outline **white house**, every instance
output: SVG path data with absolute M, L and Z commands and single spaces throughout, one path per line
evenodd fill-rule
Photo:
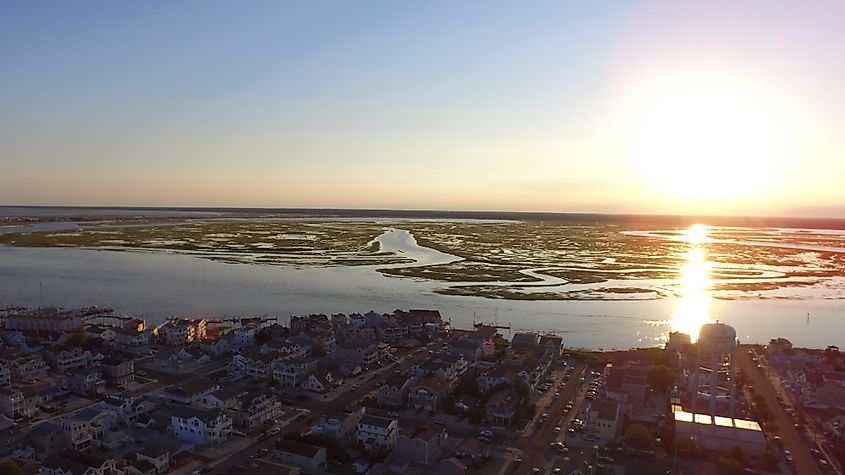
M 218 410 L 201 410 L 186 407 L 178 409 L 177 414 L 171 415 L 171 427 L 176 438 L 191 443 L 202 445 L 215 445 L 224 443 L 232 431 L 233 420 L 224 413 Z
M 367 450 L 382 448 L 392 449 L 396 443 L 398 428 L 398 420 L 366 414 L 358 421 L 357 441 L 363 445 Z

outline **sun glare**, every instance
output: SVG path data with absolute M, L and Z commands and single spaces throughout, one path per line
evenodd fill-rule
M 696 341 L 701 325 L 711 321 L 708 312 L 711 266 L 707 259 L 705 249 L 700 245 L 706 241 L 708 229 L 705 225 L 693 225 L 686 232 L 687 240 L 694 246 L 685 253 L 686 263 L 681 267 L 680 296 L 675 314 L 671 324 L 674 331 L 679 331 L 690 335 L 692 341 Z
M 772 104 L 757 92 L 730 78 L 718 77 L 696 76 L 682 80 L 668 81 L 665 87 L 639 101 L 636 128 L 636 151 L 637 161 L 651 186 L 660 195 L 700 202 L 716 202 L 764 192 L 771 186 L 772 173 L 782 161 L 784 128 L 778 121 Z

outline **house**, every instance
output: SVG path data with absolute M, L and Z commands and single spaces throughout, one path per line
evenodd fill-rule
M 260 347 L 259 351 L 263 353 L 276 352 L 280 352 L 288 356 L 296 357 L 297 356 L 304 356 L 310 352 L 310 343 L 308 346 L 308 351 L 304 350 L 300 343 L 290 338 L 286 339 L 280 340 L 271 340 Z
M 49 421 L 45 421 L 35 426 L 26 436 L 27 443 L 35 449 L 36 456 L 43 459 L 45 457 L 67 447 L 66 440 L 61 426 Z
M 115 428 L 119 422 L 119 418 L 118 414 L 112 411 L 95 407 L 86 407 L 72 414 L 63 416 L 60 420 L 69 447 L 81 450 L 95 443 L 99 445 L 108 431 Z
M 793 350 L 793 346 L 790 340 L 783 338 L 778 338 L 774 339 L 771 339 L 767 346 L 769 353 L 770 357 L 775 357 L 787 355 L 792 354 Z
M 340 365 L 351 366 L 349 367 L 359 366 L 363 368 L 367 368 L 375 366 L 380 359 L 377 342 L 373 341 L 360 341 L 350 342 L 346 342 L 338 343 L 332 353 L 331 358 Z
M 317 393 L 326 393 L 339 384 L 338 379 L 330 372 L 310 374 L 300 385 L 301 388 L 310 391 Z
M 0 387 L 7 386 L 11 384 L 11 372 L 8 365 L 4 361 L 0 361 Z
M 274 323 L 261 329 L 261 332 L 263 332 L 270 336 L 270 340 L 279 340 L 283 339 L 289 335 L 289 329 L 277 323 Z
M 199 402 L 202 397 L 215 391 L 220 389 L 220 385 L 212 380 L 202 377 L 197 377 L 177 385 L 166 388 L 161 394 L 162 398 L 171 404 L 175 405 L 197 407 Z
M 359 313 L 354 313 L 349 316 L 349 320 L 351 324 L 357 327 L 361 328 L 366 326 L 366 317 Z
M 517 375 L 531 387 L 536 387 L 543 384 L 548 374 L 550 367 L 550 361 L 539 359 L 529 354 L 524 354 L 515 355 L 502 361 L 502 367 L 511 369 L 515 371 Z
M 408 403 L 409 407 L 417 409 L 423 409 L 430 412 L 434 412 L 438 409 L 449 390 L 449 382 L 436 376 L 431 375 L 424 378 L 418 382 L 411 385 L 408 395 Z
M 157 333 L 163 340 L 166 345 L 175 346 L 181 346 L 188 343 L 199 342 L 205 339 L 207 322 L 201 319 L 197 320 L 171 319 L 164 324 L 157 328 Z
M 211 340 L 206 340 L 202 342 L 200 346 L 203 352 L 213 357 L 219 357 L 228 354 L 231 350 L 229 338 L 221 337 Z
M 145 460 L 154 466 L 157 474 L 167 473 L 170 469 L 171 452 L 168 449 L 146 446 L 134 454 L 138 460 Z
M 148 355 L 150 352 L 150 331 L 142 329 L 140 331 L 137 327 L 123 327 L 115 330 L 114 341 L 114 347 L 130 355 Z
M 623 403 L 627 405 L 640 406 L 645 402 L 648 392 L 648 387 L 647 370 L 637 365 L 625 365 L 623 366 L 615 365 L 610 368 L 606 385 L 606 398 Z
M 276 459 L 282 463 L 294 467 L 299 468 L 303 474 L 310 475 L 319 475 L 327 468 L 327 457 L 325 448 L 295 441 L 281 439 L 276 444 Z
M 243 375 L 255 381 L 269 381 L 274 379 L 274 373 L 286 358 L 286 354 L 278 351 L 263 353 L 257 350 L 241 355 L 235 355 L 232 360 L 231 367 Z
M 195 362 L 199 364 L 205 364 L 211 361 L 210 356 L 205 354 L 204 350 L 199 346 L 192 346 L 190 347 L 184 347 L 179 350 L 176 355 L 179 360 L 184 361 L 191 361 Z
M 411 379 L 400 374 L 395 374 L 390 376 L 385 380 L 385 384 L 378 389 L 377 396 L 377 401 L 380 406 L 385 407 L 401 408 L 407 401 L 407 395 L 412 383 Z
M 372 450 L 382 448 L 392 449 L 395 445 L 398 429 L 398 422 L 394 419 L 366 414 L 364 414 L 358 423 L 357 435 L 356 440 L 367 450 Z
M 457 369 L 455 365 L 447 362 L 436 360 L 426 360 L 412 368 L 412 373 L 415 378 L 421 379 L 426 377 L 432 375 L 452 383 L 457 380 Z
M 100 368 L 106 385 L 111 386 L 124 386 L 134 381 L 134 360 L 114 357 L 107 357 L 100 361 Z
M 13 426 L 0 430 L 0 460 L 11 458 L 24 448 L 24 441 L 23 436 L 17 427 Z
M 97 404 L 98 408 L 113 411 L 125 426 L 134 427 L 141 418 L 148 418 L 150 413 L 154 411 L 156 407 L 154 403 L 145 397 L 138 399 L 134 399 L 130 397 L 110 395 Z
M 255 325 L 245 325 L 234 330 L 232 333 L 234 337 L 233 346 L 240 349 L 253 346 L 257 343 L 255 338 L 259 328 Z
M 541 335 L 539 341 L 539 345 L 544 349 L 545 355 L 544 353 L 545 358 L 557 362 L 559 361 L 564 349 L 563 341 L 562 337 L 551 334 Z
M 58 347 L 49 349 L 44 352 L 45 360 L 53 371 L 60 373 L 65 373 L 78 368 L 83 368 L 89 365 L 93 359 L 90 351 L 77 347 L 58 346 Z
M 58 389 L 49 383 L 41 383 L 15 387 L 4 386 L 0 387 L 0 413 L 10 418 L 32 417 L 38 413 L 38 406 L 51 400 Z
M 456 378 L 459 378 L 466 373 L 469 368 L 469 361 L 468 361 L 460 355 L 453 355 L 448 354 L 444 355 L 440 355 L 437 357 L 437 361 L 447 363 L 452 367 L 451 371 L 454 373 Z
M 300 333 L 299 337 L 303 337 L 308 338 L 311 342 L 313 347 L 319 347 L 323 349 L 326 354 L 331 354 L 333 351 L 336 344 L 336 338 L 334 332 L 328 329 L 326 330 L 313 330 L 309 329 Z
M 407 335 L 406 328 L 401 325 L 396 321 L 392 319 L 388 319 L 379 323 L 375 328 L 378 339 L 384 342 L 394 342 L 401 339 Z
M 506 388 L 497 391 L 491 396 L 485 405 L 485 413 L 488 421 L 492 426 L 506 428 L 512 425 L 521 399 L 512 389 Z
M 484 343 L 467 338 L 461 338 L 448 344 L 447 351 L 450 355 L 460 356 L 469 362 L 473 362 L 485 356 Z
M 198 402 L 197 406 L 201 408 L 212 409 L 226 409 L 235 406 L 238 402 L 240 397 L 248 391 L 240 386 L 227 386 L 201 397 Z
M 25 404 L 25 398 L 23 392 L 19 389 L 13 389 L 9 386 L 0 386 L 0 412 L 7 417 L 14 419 L 31 416 L 36 412 L 37 408 L 34 406 L 29 406 Z
M 393 452 L 394 459 L 400 464 L 411 463 L 436 464 L 442 455 L 444 444 L 447 438 L 447 431 L 443 428 L 436 428 L 431 425 L 426 424 L 422 424 L 406 428 L 402 428 L 397 436 L 396 445 Z
M 11 382 L 19 384 L 28 384 L 46 378 L 48 371 L 48 366 L 42 357 L 38 354 L 17 354 L 6 360 L 6 364 L 9 369 Z
M 69 447 L 75 450 L 85 450 L 91 447 L 94 436 L 94 428 L 85 413 L 78 417 L 78 413 L 65 416 L 60 419 L 62 431 L 65 441 L 65 446 Z
M 123 468 L 123 473 L 126 475 L 157 475 L 156 466 L 147 460 L 143 459 L 138 459 L 128 462 Z
M 109 475 L 118 473 L 116 464 L 116 460 L 102 457 L 92 454 L 76 450 L 64 450 L 58 454 L 49 456 L 44 460 L 38 473 L 40 475 Z
M 842 386 L 834 382 L 829 381 L 825 383 L 815 391 L 815 401 L 812 405 L 813 407 L 820 408 L 845 409 L 845 387 Z
M 331 408 L 322 416 L 318 425 L 318 431 L 325 436 L 337 440 L 343 444 L 347 444 L 356 438 L 356 432 L 359 423 L 364 414 L 364 409 L 357 407 L 349 412 L 335 408 Z
M 74 394 L 86 397 L 98 394 L 105 390 L 105 381 L 103 378 L 101 369 L 98 367 L 92 367 L 88 368 L 84 368 L 73 371 L 67 378 L 67 383 L 69 391 Z
M 594 401 L 591 405 L 585 423 L 585 427 L 586 433 L 591 435 L 601 445 L 607 444 L 618 437 L 621 426 L 621 418 L 619 404 L 614 401 Z
M 271 421 L 278 416 L 280 409 L 276 399 L 272 394 L 265 392 L 254 390 L 245 393 L 238 398 L 238 402 L 225 411 L 232 419 L 235 426 L 249 432 L 257 430 L 265 423 Z
M 512 336 L 510 350 L 513 352 L 522 352 L 527 351 L 539 344 L 538 334 L 534 332 L 518 332 Z
M 481 391 L 488 391 L 499 386 L 506 385 L 514 385 L 519 377 L 514 369 L 503 366 L 499 366 L 487 371 L 479 376 L 476 380 Z
M 319 359 L 312 357 L 289 357 L 280 361 L 274 373 L 274 377 L 280 385 L 290 387 L 297 387 L 310 375 L 316 373 L 318 367 Z
M 179 409 L 177 413 L 171 416 L 171 427 L 175 437 L 181 440 L 199 445 L 216 445 L 224 443 L 232 432 L 233 423 L 231 418 L 220 410 L 203 410 L 186 407 Z

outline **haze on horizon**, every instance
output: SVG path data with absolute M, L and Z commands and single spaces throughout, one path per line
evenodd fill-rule
M 165 2 L 3 2 L 0 14 L 0 205 L 82 205 L 378 208 L 813 216 L 845 217 L 845 50 L 845 1 L 804 2 L 556 2 Z

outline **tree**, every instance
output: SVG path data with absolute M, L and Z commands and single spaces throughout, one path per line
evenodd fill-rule
M 453 393 L 457 398 L 464 395 L 469 395 L 475 398 L 481 397 L 481 391 L 478 385 L 478 383 L 474 376 L 471 372 L 467 372 L 459 378 L 454 390 Z
M 648 379 L 650 386 L 659 392 L 666 393 L 673 384 L 676 376 L 674 370 L 669 366 L 662 364 L 657 364 L 648 369 Z
M 768 421 L 772 419 L 773 415 L 767 400 L 762 394 L 757 394 L 752 397 L 752 402 L 756 416 L 762 421 Z
M 81 333 L 74 333 L 65 340 L 65 344 L 69 346 L 76 347 L 86 350 L 91 350 L 97 346 L 95 341 L 89 337 Z
M 508 348 L 511 344 L 509 340 L 506 339 L 499 335 L 495 335 L 493 339 L 494 345 L 497 349 L 500 348 Z
M 316 357 L 322 357 L 326 356 L 326 352 L 323 348 L 323 347 L 318 345 L 314 345 L 312 348 L 311 352 L 311 356 Z
M 626 429 L 623 439 L 625 444 L 635 449 L 642 450 L 648 450 L 655 446 L 655 439 L 651 432 L 645 426 L 638 424 L 632 424 Z
M 256 333 L 255 340 L 258 345 L 263 345 L 269 342 L 272 338 L 271 332 L 266 329 L 262 329 Z

